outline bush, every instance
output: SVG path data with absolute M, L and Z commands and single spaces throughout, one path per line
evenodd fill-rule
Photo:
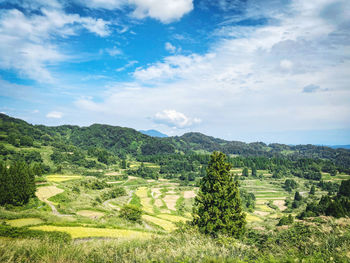
M 125 204 L 120 210 L 120 214 L 119 216 L 128 220 L 136 222 L 141 222 L 142 212 L 142 210 L 136 206 L 128 204 Z
M 287 216 L 283 216 L 279 221 L 277 225 L 280 226 L 284 225 L 288 225 L 293 224 L 294 220 L 292 216 L 293 215 L 289 215 Z
M 103 192 L 102 199 L 104 200 L 113 199 L 118 197 L 127 195 L 125 188 L 117 186 L 116 186 L 111 189 L 104 193 Z

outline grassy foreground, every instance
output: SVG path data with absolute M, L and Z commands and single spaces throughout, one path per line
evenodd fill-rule
M 288 228 L 284 227 L 268 232 L 264 231 L 249 230 L 241 241 L 226 237 L 213 238 L 199 234 L 195 229 L 184 227 L 169 235 L 157 237 L 151 240 L 139 240 L 125 241 L 119 239 L 107 240 L 98 240 L 94 239 L 70 241 L 63 241 L 39 239 L 20 239 L 2 238 L 0 244 L 0 262 L 44 262 L 48 263 L 55 262 L 134 262 L 350 262 L 350 238 L 349 219 L 336 220 L 329 218 L 318 218 L 301 223 L 297 223 Z

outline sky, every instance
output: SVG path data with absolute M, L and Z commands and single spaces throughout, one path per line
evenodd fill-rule
M 84 126 L 99 123 L 133 128 L 139 130 L 155 129 L 172 136 L 194 131 L 229 140 L 238 140 L 248 142 L 260 141 L 268 143 L 340 145 L 350 143 L 350 1 L 346 0 L 215 0 L 0 0 L 0 112 L 33 123 L 53 126 L 65 124 Z

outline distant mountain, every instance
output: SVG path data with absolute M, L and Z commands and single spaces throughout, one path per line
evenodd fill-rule
M 162 133 L 156 130 L 152 129 L 148 130 L 142 130 L 138 131 L 141 132 L 141 133 L 152 137 L 156 137 L 163 138 L 168 137 L 168 135 Z
M 329 145 L 331 146 L 327 146 L 334 149 L 340 149 L 341 148 L 346 149 L 350 149 L 350 145 Z

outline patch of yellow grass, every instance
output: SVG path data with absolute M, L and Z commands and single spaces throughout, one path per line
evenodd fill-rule
M 146 239 L 151 238 L 155 236 L 155 234 L 150 233 L 131 230 L 121 229 L 96 228 L 90 227 L 66 227 L 56 226 L 45 225 L 41 226 L 29 227 L 34 230 L 51 231 L 56 231 L 65 232 L 71 235 L 73 239 L 79 238 L 96 237 L 124 238 L 129 239 Z
M 91 218 L 92 219 L 96 219 L 101 217 L 105 215 L 103 214 L 105 213 L 96 211 L 88 210 L 81 210 L 77 212 L 77 214 L 82 216 Z
M 166 220 L 151 216 L 147 215 L 143 215 L 142 218 L 145 220 L 157 225 L 161 227 L 165 230 L 170 232 L 176 229 L 176 227 L 173 223 Z
M 20 219 L 8 220 L 5 222 L 14 227 L 21 227 L 29 225 L 35 225 L 44 223 L 44 221 L 39 218 L 22 218 Z
M 50 175 L 46 176 L 47 181 L 52 182 L 61 182 L 71 180 L 76 180 L 82 178 L 82 176 L 76 175 L 62 175 L 56 174 L 58 175 Z
M 196 195 L 197 194 L 193 191 L 184 191 L 184 198 L 194 198 Z
M 186 218 L 185 217 L 173 215 L 165 214 L 158 214 L 160 215 L 156 215 L 160 218 L 173 222 L 180 222 L 180 221 L 184 222 L 190 220 Z
M 265 212 L 273 212 L 274 210 L 266 205 L 264 204 L 260 204 L 255 206 L 256 210 L 259 210 Z
M 64 190 L 56 187 L 57 186 L 48 186 L 44 187 L 39 187 L 36 192 L 36 195 L 40 200 L 44 201 L 44 200 L 61 193 L 65 191 Z
M 164 204 L 163 203 L 160 199 L 156 199 L 154 204 L 156 205 L 154 206 L 160 207 Z
M 176 202 L 179 197 L 178 195 L 166 195 L 163 199 L 165 202 L 168 208 L 168 209 L 172 210 L 176 210 L 175 206 L 176 204 Z
M 262 219 L 256 216 L 249 214 L 247 214 L 246 218 L 247 222 L 255 222 L 262 221 Z

